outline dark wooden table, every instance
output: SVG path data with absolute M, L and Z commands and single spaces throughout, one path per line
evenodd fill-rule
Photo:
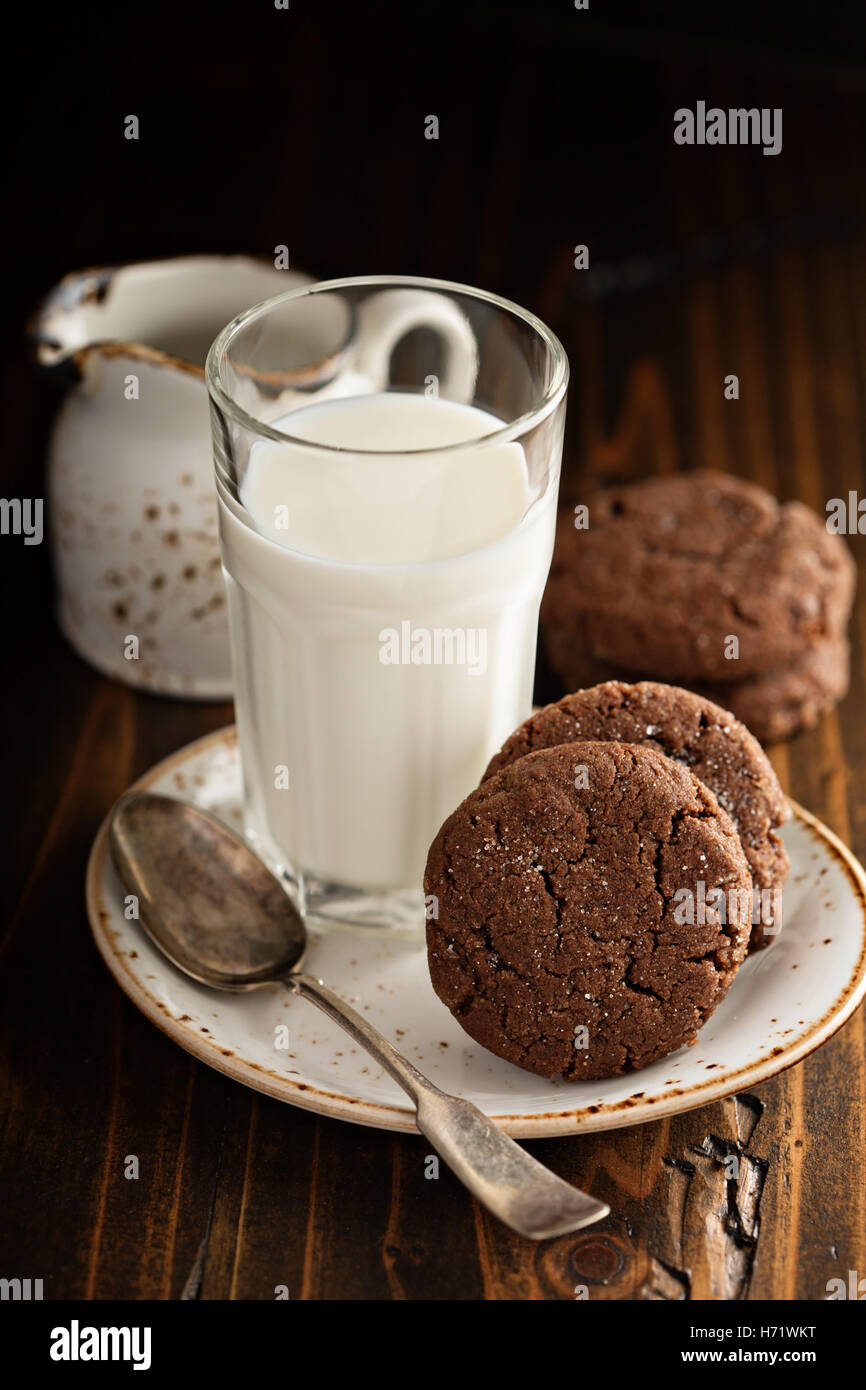
M 824 509 L 828 498 L 866 492 L 866 260 L 863 71 L 844 65 L 783 61 L 589 31 L 586 43 L 543 19 L 534 27 L 506 12 L 489 36 L 488 68 L 510 61 L 507 91 L 478 102 L 468 63 L 448 62 L 432 82 L 439 37 L 423 91 L 377 91 L 376 73 L 356 74 L 351 17 L 333 52 L 276 54 L 266 79 L 285 61 L 292 83 L 261 92 L 272 159 L 260 206 L 247 212 L 228 196 L 192 97 L 175 109 L 172 124 L 148 87 L 155 146 L 132 174 L 103 133 L 100 160 L 57 173 L 73 214 L 59 246 L 44 190 L 36 193 L 35 244 L 19 307 L 73 265 L 170 251 L 291 245 L 293 261 L 322 275 L 396 269 L 462 279 L 506 292 L 540 313 L 563 338 L 573 367 L 564 490 L 591 476 L 627 477 L 709 463 Z M 576 1282 L 590 1285 L 592 1299 L 823 1299 L 827 1279 L 866 1268 L 864 1013 L 806 1061 L 750 1092 L 666 1121 L 528 1146 L 557 1172 L 609 1201 L 611 1218 L 585 1233 L 533 1246 L 491 1221 L 448 1174 L 424 1181 L 426 1141 L 347 1126 L 258 1096 L 192 1060 L 135 1011 L 102 967 L 83 910 L 83 866 L 100 818 L 133 778 L 183 743 L 231 721 L 231 706 L 187 704 L 135 694 L 96 675 L 69 650 L 53 625 L 46 555 L 3 536 L 6 710 L 4 900 L 11 914 L 0 948 L 1 1274 L 44 1278 L 46 1298 L 271 1299 L 278 1284 L 302 1299 L 571 1299 Z M 866 729 L 863 717 L 866 586 L 860 579 L 850 697 L 814 731 L 770 752 L 785 788 L 866 857 Z M 25 364 L 18 318 L 5 329 L 5 494 L 33 495 L 55 400 Z M 681 150 L 672 143 L 672 110 L 706 95 L 722 104 L 784 107 L 784 153 L 773 159 L 752 150 Z M 251 179 L 264 179 L 261 142 L 245 141 L 243 101 L 255 88 L 232 64 L 227 21 L 215 14 L 212 63 L 197 77 L 197 102 L 233 78 L 240 83 L 238 149 L 245 148 Z M 120 38 L 108 91 L 70 114 L 71 142 L 127 109 L 128 46 Z M 141 71 L 152 61 L 170 99 L 199 40 L 182 32 L 168 57 L 142 37 Z M 52 166 L 55 123 L 44 116 L 32 135 L 35 182 Z M 422 115 L 442 108 L 442 139 L 425 147 Z M 733 1147 L 742 1159 L 739 1185 L 728 1183 L 721 1156 Z M 573 246 L 589 243 L 593 275 L 573 270 Z M 740 375 L 740 401 L 724 400 L 723 376 Z M 298 14 L 294 33 L 313 45 L 313 19 Z M 395 45 L 384 41 L 369 61 L 386 69 Z M 255 35 L 261 61 L 274 41 L 263 26 Z M 123 1178 L 129 1154 L 140 1160 L 138 1181 Z M 862 569 L 866 540 L 848 538 Z M 189 159 L 202 168 L 191 200 Z

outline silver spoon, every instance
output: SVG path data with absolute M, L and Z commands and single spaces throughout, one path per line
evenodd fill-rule
M 308 941 L 304 923 L 280 883 L 248 846 L 214 817 L 191 804 L 155 794 L 129 793 L 118 802 L 111 817 L 110 843 L 113 860 L 126 890 L 138 898 L 138 921 L 152 942 L 183 972 L 207 986 L 235 992 L 278 982 L 320 1007 L 376 1059 L 415 1103 L 417 1126 L 464 1184 L 499 1219 L 522 1235 L 536 1240 L 572 1232 L 607 1216 L 609 1207 L 566 1183 L 529 1155 L 469 1101 L 446 1094 L 429 1081 L 357 1012 L 314 976 L 298 971 Z

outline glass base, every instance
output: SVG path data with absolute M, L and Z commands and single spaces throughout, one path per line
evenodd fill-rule
M 405 939 L 423 940 L 425 930 L 425 901 L 422 891 L 413 889 L 365 890 L 320 880 L 310 875 L 303 875 L 299 886 L 304 921 L 318 928 L 343 930 L 376 936 L 398 936 Z
M 390 936 L 421 942 L 424 938 L 426 925 L 426 901 L 421 888 L 366 889 L 340 884 L 296 871 L 279 851 L 267 835 L 258 834 L 249 817 L 245 831 L 247 841 L 272 872 L 281 880 L 307 926 L 320 930 L 352 932 L 375 937 Z

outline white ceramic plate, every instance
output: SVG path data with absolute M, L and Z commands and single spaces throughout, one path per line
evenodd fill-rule
M 406 1055 L 444 1089 L 468 1097 L 513 1135 L 528 1138 L 612 1128 L 686 1110 L 758 1083 L 802 1059 L 829 1038 L 852 1013 L 866 992 L 866 873 L 828 828 L 794 803 L 794 815 L 783 832 L 792 867 L 785 889 L 785 927 L 775 944 L 745 962 L 729 994 L 701 1032 L 697 1044 L 630 1075 L 606 1081 L 571 1084 L 536 1077 L 487 1053 L 467 1036 L 431 990 L 423 947 L 400 942 L 386 944 L 342 933 L 312 936 L 306 966 L 364 1012 Z M 88 864 L 86 892 L 89 917 L 99 951 L 123 990 L 154 1023 L 196 1057 L 244 1084 L 301 1107 L 369 1126 L 414 1132 L 413 1112 L 398 1086 L 326 1016 L 279 985 L 239 995 L 212 992 L 180 975 L 146 940 L 135 922 L 124 919 L 121 888 L 109 858 L 106 820 L 97 835 Z M 240 829 L 240 771 L 235 729 L 226 729 L 187 746 L 149 771 L 134 785 L 196 802 Z M 288 1048 L 276 1047 L 288 1028 Z

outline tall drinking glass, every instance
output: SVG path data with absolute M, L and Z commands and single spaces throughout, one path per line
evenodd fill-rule
M 537 317 L 497 296 L 460 285 L 416 278 L 362 277 L 315 284 L 271 299 L 236 318 L 215 340 L 207 361 L 223 562 L 227 591 L 247 835 L 287 885 L 312 923 L 418 932 L 437 904 L 423 899 L 422 879 L 427 850 L 439 826 L 477 782 L 491 754 L 530 711 L 539 606 L 551 559 L 569 364 L 560 343 Z

